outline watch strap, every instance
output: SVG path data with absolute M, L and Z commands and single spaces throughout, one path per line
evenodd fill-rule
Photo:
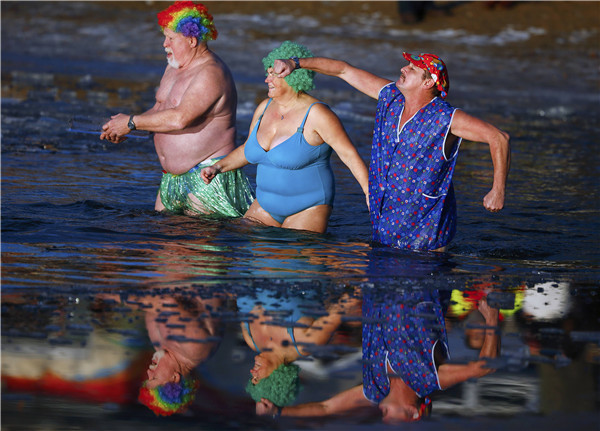
M 289 58 L 294 61 L 295 65 L 294 70 L 300 69 L 301 68 L 300 64 L 299 59 L 297 56 L 293 56 Z
M 136 126 L 133 120 L 134 115 L 131 115 L 129 118 L 128 124 L 128 128 L 133 131 L 134 130 L 136 130 Z

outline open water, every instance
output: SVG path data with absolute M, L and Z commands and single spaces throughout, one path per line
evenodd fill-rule
M 402 51 L 436 52 L 446 59 L 452 81 L 449 102 L 506 130 L 512 137 L 513 159 L 505 208 L 500 214 L 488 214 L 480 204 L 491 183 L 491 162 L 486 145 L 468 142 L 462 145 L 454 181 L 460 213 L 458 234 L 446 254 L 413 253 L 371 246 L 368 213 L 358 185 L 334 155 L 337 195 L 328 233 L 320 235 L 256 226 L 243 221 L 158 214 L 152 209 L 161 172 L 151 140 L 133 139 L 116 146 L 91 135 L 66 131 L 75 116 L 97 123 L 117 112 L 140 112 L 152 106 L 155 89 L 165 66 L 162 38 L 155 23 L 156 3 L 126 3 L 117 8 L 105 2 L 2 2 L 2 430 L 160 429 L 170 425 L 179 429 L 356 429 L 383 427 L 380 419 L 281 420 L 278 424 L 254 416 L 254 405 L 244 391 L 254 354 L 240 335 L 237 299 L 262 291 L 276 302 L 316 294 L 310 313 L 318 315 L 345 294 L 360 300 L 364 294 L 426 289 L 440 293 L 445 311 L 452 359 L 460 363 L 478 354 L 464 345 L 465 318 L 482 292 L 494 291 L 502 309 L 502 353 L 493 375 L 463 383 L 434 397 L 432 417 L 411 427 L 417 429 L 497 429 L 542 427 L 556 429 L 598 429 L 600 401 L 599 188 L 598 184 L 600 127 L 598 51 L 582 50 L 581 41 L 599 40 L 598 30 L 585 29 L 555 42 L 562 48 L 516 56 L 512 53 L 545 30 L 532 27 L 525 31 L 505 30 L 493 36 L 475 35 L 449 27 L 430 34 L 397 25 L 397 17 L 352 15 L 322 26 L 319 17 L 270 12 L 251 14 L 232 11 L 215 16 L 220 38 L 210 45 L 231 67 L 238 87 L 238 142 L 243 144 L 256 103 L 267 95 L 260 59 L 286 38 L 306 44 L 316 55 L 340 58 L 394 80 L 400 72 Z M 152 353 L 142 310 L 133 307 L 135 297 L 225 298 L 213 314 L 220 328 L 215 354 L 197 369 L 203 380 L 193 407 L 185 414 L 161 419 L 135 401 Z M 302 389 L 296 402 L 318 401 L 361 382 L 360 310 L 348 314 L 328 345 L 319 347 L 309 360 L 300 360 Z M 334 79 L 318 76 L 314 94 L 329 104 L 342 120 L 364 160 L 368 161 L 375 103 Z M 123 304 L 105 299 L 119 293 Z M 181 317 L 171 328 L 190 323 Z M 245 170 L 254 181 L 254 168 Z

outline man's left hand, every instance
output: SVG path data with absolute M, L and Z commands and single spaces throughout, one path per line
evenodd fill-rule
M 499 212 L 504 206 L 504 193 L 497 192 L 493 189 L 483 198 L 483 205 L 485 209 L 491 212 Z

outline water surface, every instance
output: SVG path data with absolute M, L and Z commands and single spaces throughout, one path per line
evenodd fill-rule
M 215 18 L 221 36 L 210 46 L 230 65 L 238 85 L 238 144 L 244 142 L 255 105 L 267 94 L 260 59 L 286 38 L 300 41 L 318 55 L 342 58 L 394 80 L 400 71 L 402 51 L 437 52 L 446 59 L 452 77 L 451 103 L 506 130 L 512 137 L 513 158 L 505 208 L 500 214 L 488 214 L 480 203 L 491 185 L 491 162 L 487 146 L 466 141 L 461 148 L 454 181 L 460 213 L 458 234 L 446 254 L 413 253 L 370 245 L 369 216 L 358 184 L 336 156 L 332 158 L 338 191 L 328 233 L 321 235 L 257 226 L 245 221 L 157 214 L 153 205 L 161 173 L 151 140 L 137 139 L 116 146 L 86 134 L 67 132 L 69 120 L 77 115 L 99 122 L 115 112 L 140 112 L 150 107 L 165 64 L 160 33 L 156 30 L 154 5 L 135 4 L 115 10 L 101 3 L 2 2 L 2 421 L 5 429 L 156 429 L 170 423 L 182 429 L 265 429 L 273 424 L 254 415 L 254 405 L 244 391 L 254 353 L 240 336 L 238 298 L 265 289 L 282 301 L 308 292 L 322 298 L 310 307 L 316 316 L 349 291 L 358 300 L 365 293 L 428 289 L 440 292 L 453 360 L 464 362 L 478 353 L 464 346 L 465 317 L 473 308 L 472 298 L 490 290 L 504 294 L 501 328 L 504 348 L 495 373 L 436 395 L 431 419 L 416 426 L 423 429 L 500 429 L 536 426 L 552 429 L 591 429 L 598 424 L 599 301 L 598 296 L 598 146 L 599 138 L 597 45 L 594 55 L 579 55 L 598 38 L 597 29 L 583 29 L 558 42 L 564 49 L 514 55 L 543 30 L 515 31 L 508 27 L 497 35 L 483 36 L 449 27 L 434 33 L 398 26 L 393 16 L 350 15 L 322 26 L 315 16 L 262 11 L 250 14 L 232 10 Z M 193 409 L 184 415 L 158 419 L 135 399 L 152 354 L 143 310 L 130 305 L 134 296 L 172 298 L 184 295 L 205 300 L 225 294 L 221 307 L 212 313 L 220 322 L 219 348 L 199 369 L 203 382 Z M 320 400 L 361 382 L 360 311 L 348 315 L 328 345 L 320 347 L 311 360 L 300 361 L 302 387 L 297 403 Z M 375 103 L 340 81 L 319 76 L 315 93 L 339 115 L 363 159 L 368 161 Z M 373 417 L 365 423 L 350 419 L 326 421 L 282 421 L 278 428 L 379 428 L 381 419 Z M 102 299 L 117 294 L 123 304 Z M 254 182 L 255 168 L 245 169 Z

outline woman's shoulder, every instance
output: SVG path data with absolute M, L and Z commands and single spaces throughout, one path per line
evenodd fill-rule
M 267 99 L 263 99 L 257 106 L 256 111 L 260 111 L 264 110 L 267 105 L 271 99 L 269 98 L 265 98 Z
M 330 107 L 327 103 L 318 99 L 314 97 L 310 96 L 305 102 L 302 109 L 306 111 L 310 110 L 311 112 L 316 113 L 320 113 L 318 114 L 323 115 L 334 114 Z

